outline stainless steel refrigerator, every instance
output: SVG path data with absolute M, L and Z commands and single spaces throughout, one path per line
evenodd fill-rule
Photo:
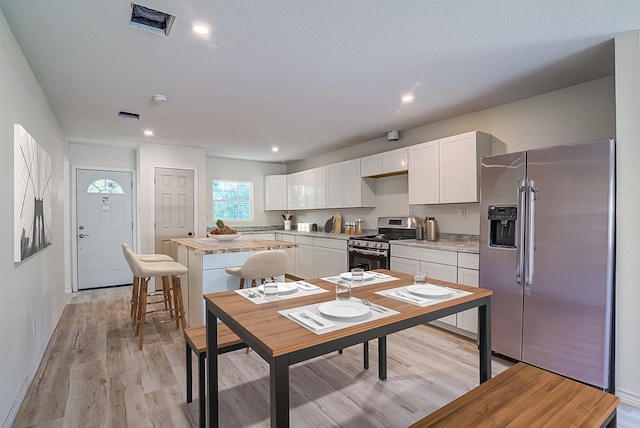
M 492 351 L 613 392 L 614 291 L 615 187 L 615 144 L 613 140 L 600 141 L 542 148 L 516 153 L 484 157 L 481 164 L 480 253 L 479 286 L 494 291 L 492 299 Z

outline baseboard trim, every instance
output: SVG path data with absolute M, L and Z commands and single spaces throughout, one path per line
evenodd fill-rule
M 640 408 L 640 394 L 630 392 L 620 388 L 616 388 L 615 393 L 621 400 L 621 403 L 631 406 L 635 407 Z
M 2 428 L 10 428 L 13 424 L 21 406 L 42 362 L 48 347 L 62 315 L 64 311 L 64 305 L 62 310 L 59 314 L 55 324 L 49 334 L 49 336 L 46 341 L 44 341 L 38 352 L 38 357 L 31 368 L 10 408 L 5 420 L 2 422 Z

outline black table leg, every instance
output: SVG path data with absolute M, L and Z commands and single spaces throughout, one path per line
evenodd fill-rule
M 208 422 L 207 426 L 213 428 L 217 428 L 219 423 L 218 410 L 219 405 L 218 400 L 218 373 L 217 332 L 218 328 L 217 317 L 211 311 L 206 310 L 206 331 L 207 353 L 210 357 L 206 359 L 208 388 L 208 409 L 207 414 L 208 418 Z M 205 403 L 201 402 L 200 406 L 204 407 Z
M 198 380 L 199 402 L 199 412 L 200 428 L 206 428 L 206 402 L 205 383 L 206 385 L 205 376 L 205 366 L 206 354 L 200 353 L 198 356 Z M 216 390 L 217 388 L 217 381 L 216 383 Z
M 287 355 L 283 355 L 272 359 L 270 365 L 270 399 L 271 427 L 276 428 L 289 427 L 290 422 L 289 417 L 289 367 Z
M 370 342 L 367 341 L 363 342 L 363 366 L 365 370 L 370 368 L 369 367 L 369 343 Z
M 387 340 L 386 335 L 382 337 L 378 338 L 378 350 L 379 372 L 379 380 L 386 380 L 387 376 Z
M 187 403 L 192 403 L 192 370 L 191 349 L 189 344 L 185 342 L 186 352 L 186 391 Z
M 479 371 L 480 377 L 479 382 L 483 383 L 491 378 L 491 303 L 490 298 L 486 298 L 486 304 L 478 307 L 479 329 Z

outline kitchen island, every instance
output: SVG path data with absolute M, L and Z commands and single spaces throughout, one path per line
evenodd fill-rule
M 182 278 L 183 288 L 183 299 L 185 303 L 186 318 L 190 328 L 204 325 L 205 317 L 204 294 L 237 289 L 239 285 L 239 278 L 228 275 L 225 271 L 226 267 L 239 266 L 252 254 L 259 251 L 283 249 L 297 247 L 296 243 L 280 241 L 257 239 L 243 235 L 232 241 L 219 241 L 211 237 L 201 238 L 176 238 L 171 241 L 176 248 L 177 261 L 188 267 L 188 273 Z

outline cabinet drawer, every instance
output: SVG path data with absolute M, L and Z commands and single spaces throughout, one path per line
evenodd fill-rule
M 276 233 L 276 240 L 287 242 L 295 243 L 296 241 L 296 237 L 293 235 L 282 233 Z
M 394 257 L 399 257 L 436 263 L 457 266 L 458 262 L 458 253 L 456 252 L 450 251 L 411 247 L 396 245 L 391 244 L 391 255 Z
M 314 240 L 314 246 L 318 247 L 335 248 L 333 249 L 347 250 L 347 241 L 342 239 L 320 238 L 315 237 Z
M 299 244 L 314 246 L 314 238 L 310 236 L 296 236 L 295 238 L 295 242 Z
M 470 253 L 458 253 L 458 265 L 460 268 L 475 269 L 479 269 L 479 255 Z

